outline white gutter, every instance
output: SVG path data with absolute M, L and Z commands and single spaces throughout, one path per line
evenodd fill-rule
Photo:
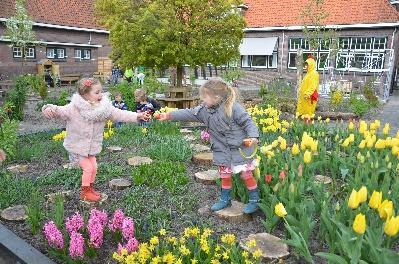
M 102 33 L 109 34 L 109 31 L 101 29 L 96 29 L 80 27 L 70 26 L 61 25 L 44 23 L 39 22 L 35 22 L 34 21 L 33 26 L 41 27 L 52 28 L 61 29 L 78 31 L 89 32 Z M 0 22 L 4 22 L 7 21 L 7 18 L 1 18 L 0 16 Z
M 71 46 L 84 47 L 99 48 L 103 47 L 102 45 L 90 44 L 72 43 L 61 42 L 43 41 L 37 41 L 33 43 L 36 44 L 44 44 L 49 45 L 66 46 Z M 0 37 L 0 41 L 7 42 L 11 42 L 11 40 L 9 39 L 3 38 L 5 37 Z
M 338 25 L 326 25 L 325 28 L 330 29 L 346 29 L 363 28 L 367 29 L 374 28 L 396 27 L 399 27 L 399 22 L 393 22 L 391 23 L 387 23 L 365 24 L 360 24 Z M 303 30 L 305 26 L 278 26 L 276 27 L 268 27 L 250 28 L 246 28 L 245 27 L 244 32 L 259 32 L 276 31 L 280 31 L 284 30 L 293 31 Z M 316 26 L 308 26 L 308 28 L 312 29 L 316 28 Z

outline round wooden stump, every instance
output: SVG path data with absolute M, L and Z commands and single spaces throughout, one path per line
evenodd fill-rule
M 2 219 L 9 221 L 23 221 L 27 219 L 27 207 L 24 205 L 15 205 L 17 206 L 9 207 L 7 208 L 2 211 L 1 214 Z
M 219 174 L 217 170 L 206 170 L 208 171 L 204 171 L 195 173 L 195 178 L 200 182 L 204 184 L 210 185 L 215 184 L 217 179 L 219 178 Z
M 82 207 L 90 209 L 91 208 L 98 207 L 106 203 L 108 199 L 108 195 L 104 193 L 101 193 L 101 200 L 100 200 L 97 202 L 92 202 L 80 200 L 80 205 L 81 203 Z
M 316 175 L 315 177 L 315 181 L 319 183 L 328 184 L 332 183 L 332 179 L 330 177 L 321 175 Z
M 193 131 L 185 128 L 181 129 L 180 128 L 180 133 L 184 134 L 188 134 L 193 133 Z
M 122 147 L 118 146 L 108 146 L 107 149 L 108 151 L 113 152 L 117 152 L 122 151 Z
M 139 166 L 145 164 L 151 164 L 153 162 L 151 158 L 147 157 L 136 156 L 128 159 L 128 164 L 132 166 Z
M 200 152 L 202 153 L 198 153 L 194 155 L 193 154 L 192 160 L 194 164 L 208 166 L 212 166 L 213 162 L 213 153 L 211 152 Z
M 265 259 L 277 259 L 285 257 L 289 255 L 288 248 L 287 244 L 282 243 L 280 238 L 274 236 L 267 233 L 260 233 L 256 234 L 251 234 L 246 238 L 240 241 L 240 245 L 243 249 L 252 253 L 259 248 L 262 252 L 262 257 Z M 249 240 L 256 240 L 256 246 L 251 248 L 246 245 Z
M 190 135 L 185 135 L 184 138 L 186 141 L 195 141 L 196 139 L 194 136 Z
M 195 152 L 201 152 L 210 151 L 210 147 L 206 146 L 207 145 L 197 144 L 190 144 L 190 146 L 193 150 Z
M 232 201 L 232 205 L 231 206 L 219 211 L 216 211 L 215 214 L 222 219 L 232 223 L 239 223 L 251 221 L 252 218 L 251 215 L 245 214 L 244 215 L 243 210 L 245 205 L 243 203 L 236 201 Z
M 129 180 L 121 178 L 117 178 L 119 179 L 113 179 L 109 181 L 109 185 L 110 189 L 115 190 L 122 190 L 127 188 L 131 186 L 131 182 Z
M 78 168 L 80 167 L 78 163 L 76 162 L 72 162 L 70 163 L 64 164 L 63 167 L 65 169 L 71 169 Z
M 65 199 L 71 199 L 73 196 L 73 191 L 69 190 L 67 191 L 61 191 L 54 193 L 47 194 L 45 197 L 47 198 L 48 202 L 52 202 L 51 203 L 55 202 L 57 196 L 59 195 L 63 197 Z
M 17 173 L 26 173 L 28 169 L 28 165 L 16 164 L 18 165 L 14 165 L 7 168 L 10 172 Z
M 203 216 L 209 216 L 211 212 L 210 209 L 210 207 L 209 206 L 206 206 L 202 207 L 198 209 L 198 213 Z

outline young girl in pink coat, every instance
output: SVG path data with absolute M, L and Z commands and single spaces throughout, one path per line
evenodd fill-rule
M 95 191 L 93 186 L 97 171 L 97 164 L 95 156 L 101 152 L 102 147 L 104 126 L 107 120 L 112 120 L 118 122 L 136 122 L 150 118 L 150 116 L 144 113 L 137 113 L 118 109 L 114 107 L 109 99 L 102 94 L 102 86 L 98 80 L 90 78 L 84 78 L 78 82 L 78 93 L 73 95 L 70 104 L 63 106 L 58 106 L 49 104 L 43 106 L 42 111 L 44 116 L 48 118 L 59 118 L 66 121 L 66 136 L 63 145 L 69 154 L 69 158 L 71 162 L 77 162 L 83 170 L 82 179 L 82 187 L 80 195 L 80 199 L 94 202 L 101 199 L 101 194 Z

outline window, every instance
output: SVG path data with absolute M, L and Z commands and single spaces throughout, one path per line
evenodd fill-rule
M 91 50 L 89 49 L 75 49 L 75 59 L 86 60 L 90 60 L 91 58 Z
M 330 40 L 325 40 L 319 39 L 315 42 L 318 43 L 318 48 L 312 51 L 308 42 L 308 40 L 300 38 L 290 38 L 289 43 L 288 67 L 288 69 L 296 69 L 296 59 L 297 53 L 300 48 L 302 49 L 303 57 L 303 61 L 306 61 L 309 55 L 313 54 L 316 58 L 317 66 L 317 70 L 321 70 L 328 67 L 328 60 Z
M 357 71 L 361 70 L 362 71 L 374 72 L 378 70 L 384 69 L 384 59 L 386 52 L 387 37 L 344 37 L 339 39 L 340 49 L 337 55 L 336 60 L 337 69 L 340 70 Z
M 35 47 L 27 47 L 25 51 L 25 58 L 30 59 L 34 59 L 36 56 L 35 51 Z M 20 47 L 13 47 L 13 57 L 16 58 L 22 58 L 22 48 Z
M 57 48 L 49 47 L 51 48 L 47 48 L 46 55 L 47 58 L 58 59 L 65 59 L 66 57 L 66 52 L 65 48 Z
M 272 55 L 242 55 L 241 58 L 241 67 L 246 68 L 244 67 L 263 68 L 268 68 L 273 69 L 277 68 L 277 53 L 275 50 Z

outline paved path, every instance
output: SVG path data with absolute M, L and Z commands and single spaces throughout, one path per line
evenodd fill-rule
M 395 135 L 396 133 L 399 129 L 399 91 L 395 90 L 393 95 L 390 96 L 389 100 L 383 107 L 381 112 L 376 114 L 373 118 L 378 119 L 381 121 L 381 125 L 385 124 L 386 123 L 390 123 L 391 128 L 390 133 L 391 135 Z

